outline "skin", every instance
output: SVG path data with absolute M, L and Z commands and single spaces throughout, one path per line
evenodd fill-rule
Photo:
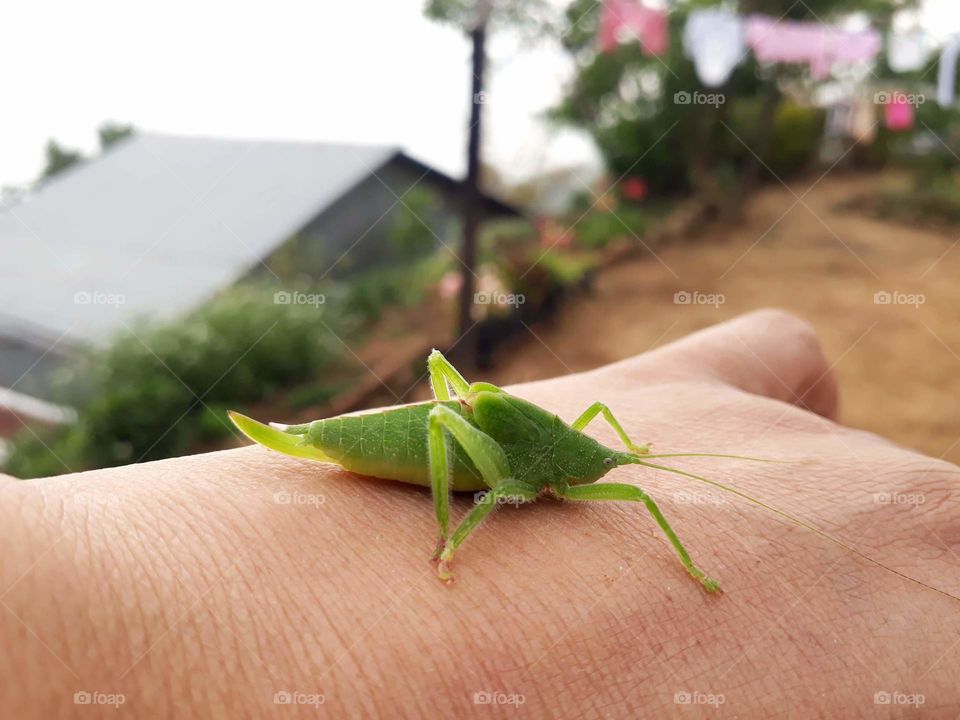
M 256 447 L 38 481 L 0 483 L 0 648 L 0 717 L 119 717 L 116 710 L 74 705 L 74 692 L 124 693 L 122 712 L 136 716 L 283 717 L 662 717 L 711 714 L 734 717 L 956 717 L 960 710 L 960 602 L 898 577 L 768 512 L 680 478 L 636 466 L 617 468 L 616 480 L 643 486 L 662 506 L 696 558 L 723 581 L 724 595 L 709 596 L 687 578 L 664 537 L 636 503 L 563 503 L 546 499 L 521 508 L 503 507 L 472 536 L 455 586 L 438 584 L 423 545 L 436 531 L 433 503 L 423 489 L 354 476 L 335 467 L 287 457 Z M 509 389 L 571 422 L 594 397 L 606 401 L 624 425 L 662 451 L 693 449 L 812 460 L 798 467 L 686 458 L 683 467 L 709 474 L 816 524 L 878 560 L 938 588 L 960 595 L 959 469 L 833 422 L 837 409 L 836 387 L 810 327 L 789 315 L 768 311 L 751 314 L 650 353 L 591 372 Z M 277 707 L 273 695 L 283 690 L 324 696 L 324 704 Z M 474 703 L 475 692 L 498 691 L 523 705 L 500 707 Z M 590 425 L 589 433 L 608 446 L 617 442 L 612 429 Z M 897 691 L 920 707 L 874 703 Z M 685 708 L 686 692 L 703 702 L 724 700 L 718 707 Z M 473 503 L 470 497 L 452 501 L 451 514 L 459 519 Z M 923 502 L 878 502 L 875 493 Z

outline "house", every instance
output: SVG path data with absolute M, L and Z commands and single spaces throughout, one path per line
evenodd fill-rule
M 396 147 L 317 143 L 245 141 L 141 134 L 115 144 L 98 158 L 70 168 L 15 203 L 0 206 L 0 387 L 18 395 L 0 395 L 0 416 L 3 397 L 18 397 L 20 409 L 31 406 L 20 395 L 48 401 L 52 376 L 80 348 L 102 342 L 142 315 L 174 317 L 196 308 L 223 289 L 252 274 L 272 273 L 288 281 L 304 276 L 312 282 L 396 261 L 397 251 L 389 242 L 391 223 L 416 193 L 429 192 L 432 202 L 423 219 L 436 243 L 456 246 L 459 182 L 409 157 Z M 517 215 L 515 209 L 486 196 L 483 209 L 488 217 Z M 47 407 L 46 418 L 57 414 Z

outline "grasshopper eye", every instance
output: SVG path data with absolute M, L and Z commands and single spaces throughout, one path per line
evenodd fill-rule
M 603 459 L 603 465 L 608 468 L 613 466 L 614 464 L 614 459 L 611 457 L 607 457 Z

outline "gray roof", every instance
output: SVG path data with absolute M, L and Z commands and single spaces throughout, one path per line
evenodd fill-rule
M 69 169 L 15 205 L 0 211 L 0 334 L 23 336 L 23 327 L 34 327 L 38 336 L 85 342 L 101 340 L 139 315 L 188 311 L 246 274 L 281 243 L 375 170 L 400 152 L 397 147 L 310 143 L 241 141 L 142 134 L 114 146 L 100 158 Z

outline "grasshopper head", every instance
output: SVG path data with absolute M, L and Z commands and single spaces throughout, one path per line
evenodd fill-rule
M 628 464 L 635 464 L 638 459 L 637 455 L 613 450 L 598 444 L 593 452 L 585 452 L 579 455 L 575 460 L 571 460 L 568 471 L 570 485 L 585 484 L 595 482 L 617 467 Z

